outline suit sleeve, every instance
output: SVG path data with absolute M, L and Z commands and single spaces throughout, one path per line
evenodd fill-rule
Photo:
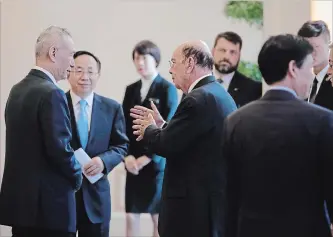
M 172 156 L 173 154 L 178 153 L 190 148 L 191 143 L 196 140 L 200 138 L 200 135 L 208 131 L 212 124 L 209 120 L 209 116 L 205 116 L 207 108 L 207 106 L 200 105 L 195 98 L 188 96 L 184 100 L 179 106 L 174 116 L 170 121 L 166 127 L 162 129 L 156 127 L 152 125 L 146 128 L 144 136 L 144 140 L 147 144 L 150 151 L 161 156 L 168 158 Z
M 56 168 L 70 183 L 75 190 L 79 189 L 82 183 L 82 172 L 81 167 L 74 155 L 74 152 L 70 144 L 72 138 L 69 111 L 67 101 L 64 92 L 59 89 L 51 91 L 45 95 L 41 103 L 40 118 L 41 125 L 44 144 L 47 155 L 48 162 Z
M 109 150 L 99 155 L 103 162 L 105 167 L 104 172 L 105 173 L 107 174 L 116 166 L 122 161 L 124 156 L 126 156 L 127 152 L 128 146 L 129 141 L 126 135 L 125 123 L 125 119 L 122 107 L 121 108 L 120 104 L 116 112 L 115 117 L 113 121 L 112 132 L 111 131 L 110 139 Z
M 320 153 L 321 170 L 320 174 L 322 175 L 322 182 L 324 190 L 324 195 L 326 203 L 327 209 L 328 214 L 330 219 L 330 222 L 333 223 L 333 166 L 333 157 L 332 159 L 333 149 L 332 143 L 333 139 L 333 116 L 331 112 L 329 116 L 327 122 L 323 123 L 322 132 L 319 136 L 319 143 L 321 146 L 319 150 L 321 154 Z
M 235 144 L 234 140 L 233 131 L 234 124 L 231 124 L 230 117 L 225 120 L 223 129 L 222 142 L 222 146 L 221 146 L 223 153 L 223 157 L 222 158 L 226 160 L 227 180 L 226 196 L 227 200 L 226 221 L 226 236 L 231 237 L 236 236 L 237 230 L 238 211 L 239 199 L 240 176 L 239 172 L 241 167 L 237 163 L 237 157 L 232 152 L 239 149 L 235 147 L 236 142 Z

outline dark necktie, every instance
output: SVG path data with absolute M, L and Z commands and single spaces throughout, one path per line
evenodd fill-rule
M 316 77 L 313 82 L 310 94 L 310 99 L 309 101 L 313 103 L 315 99 L 317 92 L 318 81 Z

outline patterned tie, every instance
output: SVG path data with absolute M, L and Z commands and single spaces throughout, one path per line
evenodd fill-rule
M 86 100 L 81 99 L 79 103 L 80 105 L 80 109 L 78 118 L 77 123 L 77 127 L 79 134 L 81 144 L 83 149 L 85 149 L 87 145 L 88 139 L 88 118 L 86 110 L 87 104 Z

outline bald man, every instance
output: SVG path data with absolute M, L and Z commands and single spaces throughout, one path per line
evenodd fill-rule
M 221 139 L 224 119 L 236 109 L 235 102 L 222 86 L 212 77 L 213 59 L 208 47 L 203 41 L 194 41 L 180 45 L 174 52 L 170 64 L 170 73 L 177 88 L 182 90 L 186 95 L 180 104 L 175 114 L 168 124 L 165 123 L 154 105 L 152 103 L 153 111 L 143 107 L 137 106 L 131 110 L 131 116 L 135 118 L 134 123 L 135 134 L 138 136 L 138 140 L 142 139 L 147 142 L 148 148 L 153 152 L 166 158 L 166 166 L 163 184 L 162 199 L 159 221 L 159 233 L 161 237 L 224 237 L 224 218 L 225 208 L 224 195 L 226 182 L 225 178 L 226 172 L 224 162 L 221 158 Z
M 59 80 L 67 79 L 70 70 L 74 63 L 73 55 L 75 51 L 72 37 L 66 29 L 52 26 L 41 33 L 36 42 L 36 66 L 29 72 L 27 76 L 13 87 L 10 92 L 5 111 L 6 133 L 6 145 L 5 164 L 0 197 L 0 224 L 11 226 L 13 237 L 64 237 L 71 236 L 76 230 L 76 219 L 75 192 L 80 188 L 82 181 L 82 174 L 80 164 L 76 161 L 73 150 L 70 144 L 72 137 L 71 133 L 70 116 L 66 98 L 64 93 L 56 84 Z

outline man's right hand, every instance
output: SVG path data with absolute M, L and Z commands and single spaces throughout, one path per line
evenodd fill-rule
M 165 122 L 152 100 L 151 102 L 151 106 L 152 110 L 142 106 L 138 106 L 138 105 L 133 108 L 130 109 L 130 116 L 135 119 L 142 119 L 147 118 L 150 113 L 153 117 L 156 124 L 161 129 Z
M 126 169 L 131 173 L 135 175 L 138 175 L 139 173 L 139 168 L 136 161 L 135 157 L 131 155 L 130 155 L 124 158 L 124 160 Z

